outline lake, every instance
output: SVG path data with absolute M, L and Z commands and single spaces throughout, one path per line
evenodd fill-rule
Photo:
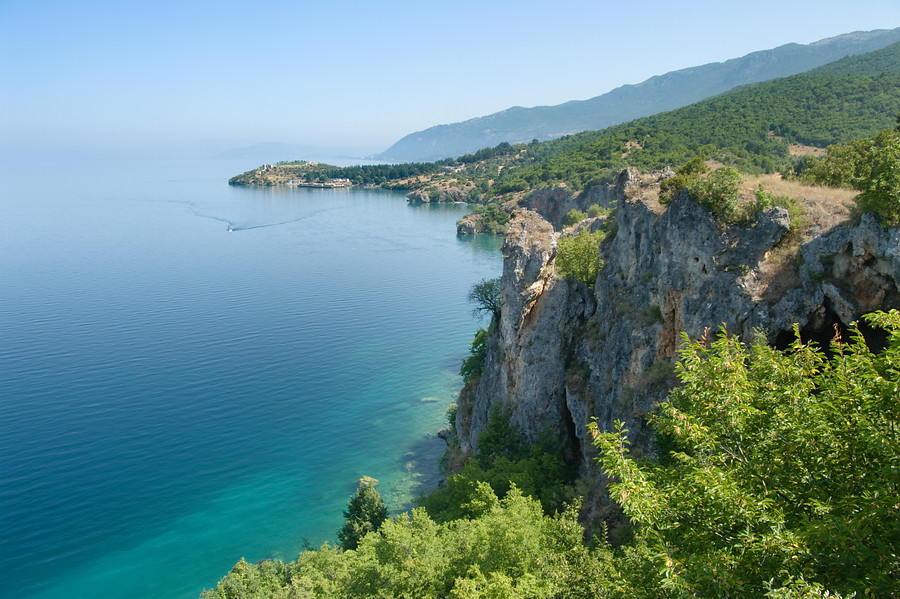
M 5 596 L 20 598 L 79 597 L 195 597 L 222 577 L 238 559 L 294 558 L 305 544 L 335 543 L 343 509 L 362 475 L 375 477 L 390 511 L 406 509 L 414 496 L 436 482 L 436 462 L 445 445 L 434 434 L 446 425 L 446 411 L 461 383 L 457 371 L 479 322 L 465 296 L 475 282 L 501 274 L 498 237 L 457 238 L 454 223 L 467 212 L 464 206 L 409 206 L 403 195 L 381 190 L 228 187 L 227 178 L 257 165 L 233 161 L 69 161 L 4 161 L 0 191 L 0 524 Z

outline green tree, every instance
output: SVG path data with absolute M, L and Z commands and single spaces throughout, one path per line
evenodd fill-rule
M 499 318 L 501 310 L 501 278 L 494 278 L 492 279 L 484 279 L 472 286 L 468 294 L 467 298 L 469 302 L 474 304 L 473 313 L 477 316 L 483 314 L 490 314 L 494 319 Z
M 724 167 L 714 171 L 704 179 L 700 179 L 688 188 L 690 193 L 698 202 L 711 210 L 716 217 L 728 222 L 734 221 L 738 215 L 738 203 L 740 199 L 741 176 L 737 169 L 730 167 Z
M 575 236 L 561 237 L 558 241 L 558 248 L 556 258 L 556 266 L 557 274 L 562 278 L 577 280 L 590 287 L 594 285 L 603 264 L 600 254 L 600 244 L 606 235 L 601 230 L 591 233 L 588 229 L 584 229 Z
M 723 333 L 710 345 L 689 342 L 682 350 L 678 371 L 682 383 L 659 408 L 652 422 L 661 436 L 659 460 L 639 463 L 629 457 L 627 430 L 619 423 L 615 431 L 600 434 L 593 428 L 603 470 L 615 481 L 609 491 L 637 527 L 637 541 L 629 550 L 628 596 L 637 597 L 802 597 L 822 596 L 823 590 L 861 597 L 895 597 L 900 569 L 900 444 L 897 431 L 900 418 L 900 313 L 894 311 L 867 316 L 869 323 L 888 332 L 889 347 L 877 355 L 871 351 L 857 328 L 851 329 L 853 344 L 838 338 L 832 343 L 830 360 L 821 350 L 797 341 L 784 353 L 759 342 L 748 348 Z
M 576 224 L 580 222 L 588 217 L 588 213 L 582 212 L 575 209 L 569 211 L 564 221 L 564 226 L 568 227 Z
M 378 530 L 387 517 L 387 512 L 381 497 L 376 488 L 378 480 L 368 477 L 363 477 L 359 482 L 356 494 L 350 499 L 347 509 L 342 512 L 345 519 L 345 525 L 339 530 L 338 535 L 341 547 L 345 550 L 355 549 L 362 538 L 370 532 Z
M 886 131 L 874 138 L 868 152 L 869 168 L 868 176 L 855 181 L 855 187 L 861 191 L 856 200 L 861 211 L 874 213 L 889 224 L 900 224 L 900 132 Z
M 479 378 L 483 375 L 485 363 L 486 355 L 488 332 L 486 329 L 480 329 L 476 332 L 470 347 L 470 355 L 464 359 L 460 369 L 460 374 L 466 383 Z

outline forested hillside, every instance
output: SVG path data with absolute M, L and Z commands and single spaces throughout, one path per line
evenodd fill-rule
M 870 135 L 893 126 L 900 109 L 900 42 L 864 56 L 845 58 L 815 72 L 749 85 L 689 106 L 602 130 L 582 133 L 547 142 L 513 145 L 505 144 L 435 163 L 334 167 L 327 165 L 292 165 L 291 177 L 310 179 L 345 176 L 357 184 L 371 184 L 417 192 L 417 197 L 434 201 L 444 199 L 486 203 L 540 187 L 563 184 L 576 191 L 612 179 L 615 173 L 628 165 L 647 170 L 682 164 L 698 153 L 749 173 L 789 171 L 800 161 L 803 150 L 791 146 L 804 145 L 824 148 L 828 145 Z M 234 184 L 263 182 L 258 169 L 231 179 Z
M 348 505 L 340 546 L 302 552 L 296 561 L 239 562 L 204 598 L 303 597 L 597 597 L 622 598 L 769 597 L 775 599 L 894 598 L 900 578 L 900 316 L 900 264 L 896 251 L 900 234 L 900 48 L 900 43 L 868 56 L 848 58 L 813 73 L 750 85 L 681 109 L 610 128 L 541 143 L 498 146 L 440 163 L 326 171 L 362 183 L 408 169 L 384 185 L 410 189 L 425 201 L 463 195 L 497 219 L 537 187 L 562 185 L 575 194 L 599 186 L 627 165 L 646 170 L 678 165 L 677 171 L 649 176 L 652 195 L 640 175 L 625 170 L 616 180 L 612 211 L 577 212 L 562 236 L 536 212 L 519 211 L 504 245 L 504 276 L 475 286 L 470 298 L 493 318 L 488 329 L 478 331 L 460 371 L 465 385 L 449 415 L 448 452 L 442 464 L 445 481 L 412 511 L 387 519 L 373 483 L 364 481 Z M 759 186 L 751 204 L 738 207 L 740 172 L 779 172 L 818 183 L 855 189 L 855 218 L 806 237 L 798 233 L 815 201 L 778 197 Z M 297 165 L 299 177 L 322 177 L 324 165 Z M 754 326 L 756 341 L 733 329 Z M 813 159 L 809 147 L 827 147 L 827 154 Z M 716 335 L 708 326 L 731 322 Z M 708 161 L 727 166 L 709 173 Z
M 900 40 L 900 29 L 846 34 L 807 45 L 789 44 L 774 49 L 755 52 L 739 58 L 684 69 L 653 77 L 639 84 L 622 86 L 602 95 L 586 100 L 575 100 L 557 106 L 515 107 L 490 115 L 458 123 L 437 126 L 406 136 L 376 158 L 393 161 L 432 160 L 473 152 L 477 148 L 503 143 L 526 143 L 535 137 L 541 141 L 588 130 L 595 130 L 687 105 L 743 85 L 797 74 L 841 58 L 873 51 Z

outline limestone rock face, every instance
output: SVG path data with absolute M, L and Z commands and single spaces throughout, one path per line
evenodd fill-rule
M 637 452 L 653 450 L 645 418 L 674 382 L 673 363 L 684 332 L 692 339 L 715 334 L 722 327 L 748 341 L 760 330 L 772 344 L 783 346 L 793 340 L 793 324 L 798 322 L 803 339 L 827 341 L 834 335 L 834 324 L 842 328 L 868 311 L 900 307 L 900 229 L 882 227 L 872 216 L 865 216 L 859 225 L 839 227 L 802 245 L 798 257 L 781 264 L 772 256 L 791 226 L 786 210 L 775 208 L 764 214 L 750 227 L 722 227 L 707 210 L 683 194 L 661 212 L 638 200 L 629 200 L 636 173 L 623 172 L 616 184 L 595 191 L 591 201 L 616 199 L 615 232 L 600 245 L 605 264 L 592 288 L 556 277 L 555 262 L 558 235 L 550 222 L 533 210 L 515 212 L 503 248 L 502 313 L 488 344 L 485 373 L 476 387 L 460 398 L 456 427 L 463 452 L 477 452 L 477 440 L 495 403 L 506 408 L 514 424 L 532 441 L 548 429 L 566 441 L 585 471 L 592 471 L 594 451 L 586 426 L 595 417 L 601 429 L 611 430 L 613 420 L 625 421 Z M 564 209 L 567 205 L 562 190 L 547 196 Z
M 564 188 L 558 187 L 554 188 L 543 188 L 532 191 L 528 199 L 528 208 L 538 213 L 546 220 L 556 227 L 560 227 L 569 211 L 574 210 L 584 210 L 579 202 Z
M 481 219 L 481 215 L 475 213 L 464 216 L 457 224 L 457 235 L 472 235 L 476 234 L 479 220 Z
M 536 212 L 558 229 L 562 227 L 566 217 L 571 210 L 586 212 L 591 205 L 596 204 L 607 209 L 615 199 L 617 194 L 617 187 L 604 185 L 595 187 L 585 193 L 574 197 L 567 189 L 561 187 L 535 189 L 527 198 L 527 208 Z
M 455 187 L 446 187 L 438 189 L 422 189 L 409 192 L 406 196 L 410 204 L 432 203 L 430 202 L 440 203 L 465 202 L 468 192 L 466 189 Z

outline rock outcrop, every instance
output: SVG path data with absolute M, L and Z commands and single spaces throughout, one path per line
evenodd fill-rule
M 433 188 L 419 189 L 411 191 L 406 196 L 410 204 L 435 203 L 459 203 L 466 202 L 469 191 L 469 188 L 455 187 L 443 187 L 439 188 Z
M 461 395 L 456 427 L 462 452 L 477 452 L 476 443 L 494 404 L 500 404 L 530 441 L 548 429 L 565 439 L 585 472 L 592 472 L 594 451 L 586 426 L 595 417 L 601 429 L 610 429 L 614 420 L 625 421 L 637 452 L 653 450 L 644 419 L 674 383 L 674 359 L 685 334 L 695 339 L 723 328 L 749 341 L 759 330 L 774 344 L 783 346 L 793 340 L 793 325 L 798 322 L 802 338 L 827 342 L 834 334 L 834 326 L 844 327 L 870 310 L 900 307 L 900 229 L 882 227 L 871 215 L 864 216 L 858 225 L 845 225 L 803 244 L 794 258 L 776 256 L 791 226 L 787 212 L 779 207 L 766 212 L 751 227 L 721 226 L 710 213 L 684 193 L 664 210 L 654 210 L 641 200 L 629 200 L 629 188 L 637 184 L 637 174 L 626 170 L 615 184 L 594 192 L 617 202 L 614 231 L 600 246 L 605 263 L 593 288 L 560 279 L 554 270 L 558 235 L 552 224 L 532 209 L 515 212 L 503 249 L 502 311 L 489 342 L 484 374 L 477 387 Z M 564 209 L 569 205 L 563 192 L 543 196 Z
M 475 235 L 478 230 L 479 222 L 481 219 L 481 215 L 473 213 L 465 216 L 457 223 L 457 235 Z

